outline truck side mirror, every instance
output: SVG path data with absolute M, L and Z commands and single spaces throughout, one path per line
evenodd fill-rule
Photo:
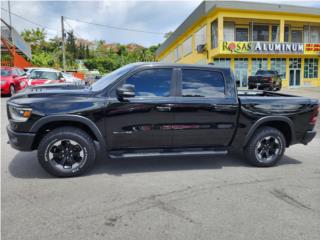
M 116 91 L 116 92 L 118 99 L 122 100 L 122 99 L 126 98 L 130 98 L 135 97 L 135 86 L 131 84 L 123 84 L 122 86 L 117 88 Z

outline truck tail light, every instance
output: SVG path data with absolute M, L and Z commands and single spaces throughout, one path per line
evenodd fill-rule
M 318 115 L 320 111 L 320 106 L 318 105 L 314 110 L 310 118 L 310 119 L 309 123 L 313 125 L 315 125 L 317 120 Z

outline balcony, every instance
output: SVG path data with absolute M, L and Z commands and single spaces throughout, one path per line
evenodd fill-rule
M 306 54 L 317 55 L 320 51 L 320 25 L 303 22 L 283 21 L 277 20 L 245 19 L 223 18 L 223 24 L 219 24 L 223 26 L 223 31 L 219 30 L 217 20 L 211 23 L 211 52 L 215 54 L 251 53 L 258 54 L 276 54 L 280 53 L 287 54 Z M 223 37 L 217 35 L 220 34 L 221 36 L 223 32 Z
M 221 20 L 224 23 L 219 25 L 217 20 L 211 23 L 211 49 L 217 48 L 219 46 L 218 41 L 231 42 L 255 42 L 294 43 L 320 43 L 320 27 L 319 23 L 297 22 L 281 20 L 269 20 L 236 18 L 228 18 L 226 17 Z M 223 27 L 223 31 L 219 30 L 218 27 Z

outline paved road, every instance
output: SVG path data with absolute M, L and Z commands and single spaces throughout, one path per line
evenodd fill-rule
M 109 162 L 99 162 L 93 172 L 83 177 L 64 179 L 52 178 L 38 165 L 35 152 L 25 153 L 17 152 L 6 145 L 7 137 L 5 133 L 6 115 L 4 109 L 6 100 L 1 98 L 2 112 L 1 142 L 2 172 L 2 239 L 46 240 L 67 239 L 87 240 L 102 239 L 161 239 L 165 240 L 172 239 L 220 239 L 255 240 L 260 239 L 269 240 L 318 239 L 320 235 L 320 160 L 319 155 L 320 139 L 319 135 L 309 146 L 297 145 L 289 148 L 283 161 L 277 167 L 263 169 L 247 166 L 238 155 L 232 154 L 227 157 L 195 158 L 175 158 L 124 160 Z

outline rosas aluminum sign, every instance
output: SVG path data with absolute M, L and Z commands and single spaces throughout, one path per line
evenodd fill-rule
M 223 41 L 221 49 L 220 47 L 222 53 L 233 53 L 237 54 L 242 53 L 254 53 L 275 54 L 279 53 L 284 54 L 303 54 L 304 52 L 304 44 L 302 43 L 290 43 L 268 42 L 224 42 Z

